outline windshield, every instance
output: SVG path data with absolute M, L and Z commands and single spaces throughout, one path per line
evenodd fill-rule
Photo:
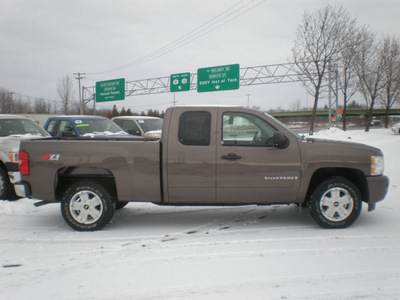
M 163 120 L 161 119 L 140 119 L 136 121 L 138 122 L 138 123 L 144 132 L 145 133 L 149 132 L 150 131 L 160 131 L 162 130 Z
M 108 119 L 81 119 L 79 120 L 75 120 L 75 125 L 81 135 L 93 133 L 107 132 L 114 133 L 119 133 L 124 134 L 123 130 L 117 125 L 115 123 Z
M 47 132 L 43 129 L 35 122 L 29 119 L 0 119 L 0 137 L 4 137 L 12 135 L 35 135 L 44 137 L 49 136 Z

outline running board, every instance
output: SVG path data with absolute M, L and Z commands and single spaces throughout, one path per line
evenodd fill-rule
M 37 207 L 43 206 L 50 203 L 50 202 L 45 201 L 42 201 L 34 203 L 34 206 Z

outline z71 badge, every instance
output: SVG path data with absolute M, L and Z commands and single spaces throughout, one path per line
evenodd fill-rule
M 45 155 L 41 157 L 41 160 L 58 161 L 60 157 L 60 154 L 45 154 Z

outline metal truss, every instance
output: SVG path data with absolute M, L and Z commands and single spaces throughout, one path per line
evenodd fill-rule
M 305 80 L 304 76 L 295 63 L 287 63 L 283 64 L 267 65 L 262 66 L 250 67 L 240 69 L 240 86 L 245 86 L 267 84 L 286 83 L 293 82 L 297 82 Z
M 302 81 L 304 76 L 295 63 L 286 63 L 280 64 L 240 68 L 240 86 L 245 86 L 267 84 L 285 83 Z M 168 93 L 170 92 L 170 76 L 156 78 L 128 81 L 125 82 L 125 93 L 126 97 L 133 96 L 147 95 L 151 94 Z M 85 106 L 89 102 L 95 100 L 95 87 L 82 87 L 82 98 Z M 191 73 L 191 81 L 190 90 L 197 90 L 197 73 Z

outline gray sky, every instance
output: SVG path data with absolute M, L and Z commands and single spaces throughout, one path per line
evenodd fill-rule
M 362 24 L 368 25 L 378 36 L 389 34 L 400 38 L 399 0 L 348 0 L 344 1 L 298 0 L 196 0 L 141 0 L 0 0 L 0 87 L 24 96 L 39 97 L 58 102 L 57 83 L 63 76 L 79 72 L 87 74 L 82 83 L 86 86 L 94 86 L 96 81 L 123 78 L 127 81 L 167 76 L 185 72 L 196 73 L 199 68 L 239 63 L 243 67 L 283 63 L 290 59 L 296 28 L 300 23 L 305 10 L 314 11 L 321 8 L 327 3 L 342 5 Z M 177 104 L 230 104 L 247 105 L 247 94 L 251 94 L 250 105 L 257 105 L 264 109 L 281 107 L 288 108 L 299 99 L 302 106 L 311 105 L 311 99 L 299 83 L 242 87 L 235 91 L 200 93 L 195 91 L 176 93 Z M 237 3 L 231 11 L 244 7 L 225 20 L 238 16 L 232 20 L 193 41 L 157 58 L 138 64 L 139 60 L 176 40 L 214 18 Z M 129 97 L 125 100 L 96 105 L 102 107 L 114 104 L 137 111 L 152 108 L 162 110 L 171 105 L 173 98 L 171 93 Z

